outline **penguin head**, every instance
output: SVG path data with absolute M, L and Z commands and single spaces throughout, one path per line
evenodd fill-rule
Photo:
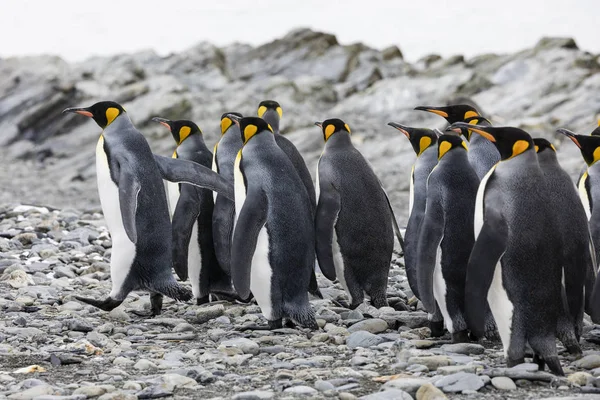
M 592 136 L 580 135 L 563 128 L 561 128 L 556 131 L 568 137 L 578 146 L 585 161 L 590 166 L 597 162 L 600 158 L 600 136 Z
M 279 123 L 283 112 L 281 107 L 279 103 L 275 101 L 271 100 L 265 100 L 260 103 L 257 112 L 258 117 L 264 119 L 277 133 L 279 130 Z
M 445 118 L 448 123 L 452 124 L 456 122 L 464 121 L 469 118 L 473 117 L 480 116 L 480 113 L 473 107 L 469 105 L 463 104 L 458 104 L 444 107 L 422 106 L 415 107 L 415 110 L 427 111 L 441 116 Z
M 234 121 L 228 116 L 231 115 L 241 118 L 244 116 L 240 113 L 236 112 L 227 112 L 229 113 L 224 113 L 221 117 L 221 132 L 223 136 L 233 124 L 234 126 Z
M 473 125 L 463 122 L 456 122 L 449 126 L 446 130 L 453 130 L 456 128 L 467 128 L 493 142 L 499 152 L 502 161 L 510 159 L 519 155 L 529 150 L 534 150 L 533 140 L 528 133 L 518 128 L 512 127 L 497 127 L 477 125 Z
M 119 104 L 113 101 L 101 101 L 89 107 L 79 108 L 67 108 L 61 113 L 77 113 L 94 119 L 95 122 L 103 129 L 104 129 L 114 121 L 117 117 L 125 112 L 124 108 Z
M 490 121 L 484 117 L 478 116 L 474 116 L 472 117 L 466 118 L 463 122 L 473 125 L 484 124 L 491 125 Z M 464 127 L 457 127 L 450 130 L 452 132 L 462 135 L 469 141 L 470 141 L 473 132 L 469 129 Z
M 533 141 L 536 152 L 537 153 L 541 153 L 545 151 L 548 151 L 556 153 L 556 149 L 552 143 L 551 143 L 547 140 L 543 138 L 534 138 Z
M 438 135 L 433 131 L 429 129 L 423 128 L 415 128 L 402 125 L 398 123 L 393 122 L 389 122 L 388 125 L 393 127 L 403 133 L 409 140 L 417 156 L 419 156 L 428 148 L 433 145 L 437 142 Z
M 315 125 L 321 127 L 324 137 L 324 141 L 327 142 L 330 137 L 334 134 L 338 132 L 346 132 L 347 134 L 351 134 L 350 126 L 340 119 L 335 118 L 333 119 L 328 119 L 322 122 L 315 122 Z
M 152 120 L 161 124 L 169 129 L 177 145 L 179 145 L 190 136 L 195 134 L 202 135 L 200 128 L 193 122 L 188 120 L 179 120 L 173 121 L 166 119 L 158 117 L 154 117 Z
M 241 133 L 242 142 L 246 144 L 252 137 L 265 131 L 268 131 L 273 134 L 273 130 L 267 122 L 260 118 L 256 117 L 240 117 L 234 114 L 227 114 L 227 117 L 231 119 L 235 124 L 239 126 Z
M 441 160 L 443 156 L 453 149 L 458 148 L 467 151 L 468 149 L 465 143 L 460 136 L 449 134 L 444 134 L 438 138 L 438 160 Z

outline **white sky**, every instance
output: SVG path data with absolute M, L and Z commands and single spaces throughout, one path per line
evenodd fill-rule
M 406 59 L 413 61 L 426 54 L 437 53 L 446 56 L 455 54 L 474 55 L 489 52 L 510 52 L 533 46 L 541 36 L 569 36 L 575 38 L 580 48 L 600 54 L 600 31 L 598 27 L 598 0 L 374 0 L 350 0 L 338 1 L 316 0 L 291 1 L 281 0 L 225 0 L 219 1 L 190 0 L 0 0 L 0 57 L 43 53 L 58 54 L 70 61 L 82 60 L 93 55 L 104 55 L 152 48 L 162 55 L 182 50 L 204 40 L 222 46 L 236 41 L 257 45 L 281 36 L 296 27 L 307 27 L 333 33 L 343 45 L 359 41 L 373 47 L 382 48 L 392 44 L 398 45 Z

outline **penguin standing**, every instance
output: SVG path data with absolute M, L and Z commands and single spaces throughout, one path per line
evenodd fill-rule
M 567 136 L 578 146 L 587 165 L 587 168 L 580 177 L 577 184 L 578 193 L 588 218 L 588 224 L 594 248 L 595 260 L 598 260 L 600 256 L 600 207 L 594 207 L 600 200 L 600 162 L 600 137 L 596 134 L 588 136 L 576 134 L 566 129 L 561 128 L 556 131 Z M 588 305 L 588 312 L 595 323 L 600 323 L 600 278 L 596 277 L 596 282 L 590 297 L 587 301 Z M 589 272 L 587 278 L 591 279 Z
M 426 309 L 431 313 L 435 312 L 436 301 L 440 308 L 447 328 L 451 334 L 453 342 L 469 342 L 464 310 L 466 269 L 474 242 L 473 223 L 475 204 L 479 180 L 468 160 L 466 145 L 458 135 L 443 135 L 438 138 L 438 163 L 429 176 L 427 187 L 427 195 L 425 216 L 421 225 L 417 247 L 416 267 L 421 298 Z
M 280 133 L 280 122 L 283 112 L 281 107 L 278 102 L 271 100 L 265 100 L 260 103 L 257 112 L 258 116 L 267 122 L 271 126 L 277 144 L 289 158 L 302 181 L 307 192 L 311 203 L 311 209 L 313 216 L 316 209 L 316 198 L 315 189 L 311 175 L 302 156 L 293 143 Z M 311 280 L 309 292 L 319 298 L 323 298 L 317 283 L 315 272 L 311 274 Z
M 185 280 L 189 277 L 191 282 L 193 295 L 198 305 L 209 302 L 209 293 L 223 293 L 230 296 L 235 295 L 230 278 L 218 264 L 213 243 L 213 231 L 212 224 L 214 203 L 213 198 L 213 192 L 207 189 L 199 189 L 191 185 L 168 182 L 168 198 L 177 201 L 169 204 L 172 208 L 173 256 L 173 266 L 180 279 Z M 152 119 L 160 123 L 169 129 L 177 145 L 172 157 L 179 159 L 190 160 L 211 169 L 213 155 L 204 142 L 202 132 L 194 122 L 185 120 L 172 121 L 162 118 L 156 117 Z
M 215 193 L 212 223 L 214 246 L 217 258 L 221 267 L 230 275 L 231 247 L 235 215 L 235 202 L 221 195 Z M 241 114 L 233 112 L 222 114 L 220 126 L 222 135 L 219 141 L 215 144 L 213 154 L 212 169 L 233 185 L 234 183 L 234 165 L 236 156 L 243 144 L 239 128 L 227 115 L 230 114 L 242 118 Z
M 112 290 L 105 300 L 75 297 L 81 301 L 109 312 L 120 305 L 132 290 L 145 290 L 151 293 L 151 315 L 160 314 L 162 307 L 162 296 L 165 295 L 179 301 L 187 301 L 192 297 L 192 293 L 177 283 L 171 272 L 172 258 L 172 239 L 167 202 L 162 179 L 198 182 L 204 179 L 206 186 L 231 196 L 231 188 L 209 169 L 199 166 L 190 165 L 184 161 L 176 162 L 153 155 L 145 138 L 134 126 L 122 106 L 112 101 L 103 101 L 86 108 L 68 108 L 62 113 L 71 112 L 92 118 L 103 130 L 96 147 L 96 162 L 98 189 L 104 216 L 112 238 L 111 272 Z M 194 176 L 186 179 L 193 170 Z
M 471 131 L 464 127 L 461 131 L 465 135 L 465 139 L 469 142 L 469 150 L 468 154 L 469 160 L 480 181 L 490 169 L 500 161 L 500 154 L 493 144 L 484 138 L 478 135 L 473 136 Z M 487 119 L 483 118 L 481 121 L 473 120 L 473 117 L 477 117 L 481 114 L 472 106 L 464 105 L 454 105 L 443 107 L 420 106 L 415 108 L 415 110 L 427 111 L 442 116 L 451 124 L 458 122 L 464 121 L 471 118 L 472 124 L 479 124 L 484 126 L 491 125 Z
M 480 183 L 476 199 L 474 228 L 476 240 L 468 263 L 465 287 L 465 310 L 468 327 L 478 336 L 483 336 L 485 330 L 487 303 L 490 307 L 497 324 L 509 368 L 524 361 L 526 344 L 529 343 L 540 366 L 546 363 L 552 372 L 563 375 L 556 347 L 556 333 L 558 317 L 563 311 L 561 296 L 562 255 L 561 250 L 562 240 L 548 191 L 544 183 L 544 176 L 539 166 L 532 139 L 527 133 L 517 128 L 470 125 L 459 121 L 449 128 L 467 128 L 489 140 L 497 147 L 502 161 L 492 168 Z
M 405 268 L 409 285 L 414 295 L 420 300 L 419 289 L 417 281 L 416 258 L 420 224 L 425 213 L 427 193 L 427 179 L 432 170 L 437 164 L 437 150 L 435 145 L 437 142 L 437 136 L 432 130 L 408 127 L 394 122 L 387 123 L 401 132 L 407 137 L 417 156 L 417 158 L 411 170 L 409 193 L 409 206 L 408 221 L 404 235 L 404 260 Z
M 574 354 L 580 354 L 579 340 L 582 328 L 585 298 L 585 292 L 591 293 L 593 286 L 592 278 L 586 285 L 586 276 L 595 274 L 595 259 L 586 214 L 577 192 L 576 188 L 567 172 L 563 170 L 558 162 L 554 146 L 545 139 L 537 138 L 533 140 L 541 169 L 544 175 L 551 202 L 556 213 L 559 228 L 562 235 L 563 266 L 563 282 L 565 293 L 566 313 L 559 318 L 558 336 L 569 351 Z
M 349 296 L 351 309 L 357 308 L 363 301 L 365 292 L 370 297 L 372 305 L 379 308 L 387 305 L 386 293 L 390 265 L 394 242 L 394 234 L 392 224 L 393 217 L 386 194 L 377 177 L 363 156 L 352 144 L 348 125 L 338 119 L 330 119 L 316 125 L 320 126 L 324 136 L 325 146 L 317 167 L 317 179 L 318 202 L 315 222 L 316 226 L 316 242 L 317 256 L 323 275 L 332 280 L 337 277 Z
M 236 217 L 232 244 L 231 265 L 232 278 L 236 289 L 242 298 L 247 298 L 251 290 L 271 329 L 282 327 L 282 318 L 287 318 L 312 329 L 318 329 L 314 313 L 308 301 L 308 290 L 314 265 L 314 223 L 311 211 L 311 204 L 302 182 L 289 159 L 276 143 L 270 127 L 264 120 L 254 117 L 240 118 L 229 113 L 228 117 L 239 125 L 244 145 L 237 155 L 234 168 Z

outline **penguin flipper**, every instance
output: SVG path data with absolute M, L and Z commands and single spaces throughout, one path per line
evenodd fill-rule
M 595 324 L 600 324 L 600 274 L 598 274 L 596 278 L 595 284 L 591 295 L 589 301 L 589 309 L 588 313 Z
M 234 231 L 231 249 L 231 271 L 233 283 L 238 295 L 243 299 L 247 299 L 250 295 L 250 287 L 252 260 L 254 255 L 260 231 L 265 225 L 267 219 L 268 201 L 267 197 L 262 189 L 249 191 L 240 212 Z
M 317 258 L 321 271 L 325 277 L 332 281 L 336 279 L 336 273 L 333 258 L 333 249 L 332 244 L 335 225 L 341 206 L 340 194 L 332 183 L 328 185 L 323 185 L 319 196 L 316 213 L 315 223 L 316 245 L 316 252 Z
M 498 212 L 490 208 L 485 209 L 485 221 L 478 235 L 468 262 L 465 286 L 465 309 L 466 321 L 469 328 L 477 337 L 483 337 L 485 333 L 486 314 L 488 309 L 487 295 L 494 276 L 495 269 L 506 249 L 508 237 L 508 227 L 505 221 Z
M 119 200 L 121 215 L 125 232 L 133 244 L 137 243 L 136 216 L 138 195 L 141 189 L 141 184 L 137 179 L 124 168 L 120 168 L 118 187 L 119 189 Z
M 429 190 L 427 196 L 427 204 L 426 213 L 421 224 L 417 249 L 416 267 L 417 283 L 420 298 L 426 310 L 432 314 L 436 312 L 436 300 L 434 296 L 433 287 L 434 273 L 436 266 L 437 253 L 443 236 L 444 228 L 444 214 L 440 199 L 439 192 Z M 429 179 L 433 179 L 432 174 Z
M 589 238 L 589 242 L 590 260 L 587 264 L 585 282 L 584 286 L 585 290 L 585 312 L 591 315 L 592 300 L 592 296 L 595 283 L 597 277 L 597 273 L 598 267 L 596 257 L 595 248 L 592 236 L 590 231 L 588 229 Z
M 181 185 L 181 193 L 173 214 L 172 223 L 173 251 L 173 267 L 180 280 L 184 281 L 188 279 L 188 250 L 194 224 L 197 220 L 200 210 L 198 209 L 199 199 L 197 202 L 195 196 L 191 197 L 183 194 L 186 191 L 200 192 L 194 187 L 187 185 Z
M 403 256 L 405 251 L 404 246 L 404 241 L 398 225 L 397 220 L 388 195 L 381 182 L 380 180 L 379 183 L 381 187 L 386 198 L 387 203 L 391 214 L 394 231 L 397 239 L 400 245 L 402 252 L 401 256 L 402 254 Z
M 206 167 L 195 162 L 181 159 L 174 159 L 154 154 L 155 161 L 164 180 L 176 183 L 186 183 L 195 186 L 212 190 L 231 200 L 235 200 L 234 195 L 234 189 L 233 185 L 217 173 Z

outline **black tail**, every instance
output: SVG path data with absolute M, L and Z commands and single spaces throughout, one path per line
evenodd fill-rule
M 91 305 L 100 309 L 104 311 L 111 311 L 117 307 L 122 304 L 123 300 L 116 300 L 109 297 L 104 300 L 99 300 L 88 298 L 77 296 L 75 296 L 75 299 L 84 303 Z

